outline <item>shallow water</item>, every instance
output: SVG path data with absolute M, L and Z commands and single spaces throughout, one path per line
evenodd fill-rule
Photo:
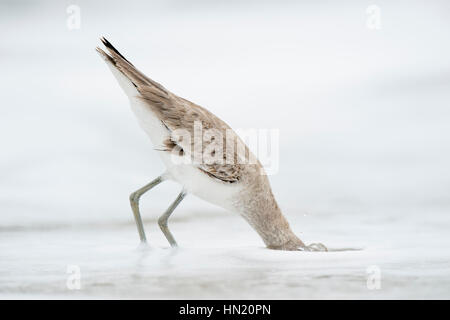
M 449 286 L 450 255 L 448 250 L 441 249 L 450 245 L 444 228 L 422 229 L 419 233 L 415 226 L 394 225 L 390 223 L 367 226 L 354 232 L 339 230 L 334 226 L 337 219 L 290 219 L 295 230 L 303 223 L 306 242 L 322 241 L 330 248 L 330 252 L 284 252 L 265 249 L 255 233 L 250 230 L 241 219 L 222 212 L 208 218 L 201 216 L 186 220 L 174 218 L 171 224 L 172 231 L 179 243 L 179 248 L 171 249 L 156 226 L 156 221 L 145 221 L 151 246 L 138 247 L 138 239 L 134 224 L 88 227 L 90 226 L 60 227 L 50 230 L 20 230 L 2 231 L 0 238 L 0 294 L 2 298 L 65 298 L 184 299 L 188 298 L 199 299 L 233 298 L 246 299 L 375 299 L 382 298 L 441 299 L 450 297 Z M 81 273 L 81 288 L 77 290 L 68 289 L 67 283 L 73 265 L 78 266 Z M 369 273 L 374 268 L 380 271 L 380 289 L 373 289 L 367 285 Z M 359 221 L 347 226 L 351 230 L 358 228 Z M 362 248 L 356 251 L 340 250 L 347 247 Z M 410 237 L 415 232 L 421 236 Z
M 80 31 L 66 29 L 66 4 L 55 1 L 0 3 L 1 69 L 0 142 L 0 298 L 240 298 L 337 299 L 450 298 L 450 128 L 450 89 L 450 57 L 448 1 L 437 1 L 429 7 L 419 1 L 381 3 L 383 26 L 378 32 L 366 29 L 366 6 L 355 0 L 343 5 L 313 1 L 300 3 L 287 1 L 280 7 L 263 1 L 212 6 L 196 0 L 188 7 L 184 1 L 137 1 L 124 8 L 121 1 L 80 2 L 82 23 Z M 305 243 L 322 242 L 332 250 L 326 253 L 272 251 L 265 248 L 255 232 L 239 217 L 188 195 L 168 223 L 180 247 L 171 250 L 157 226 L 157 218 L 175 198 L 180 187 L 168 181 L 142 198 L 141 205 L 151 249 L 139 251 L 137 234 L 128 202 L 128 195 L 160 174 L 164 168 L 144 133 L 139 129 L 122 92 L 94 49 L 103 34 L 125 55 L 150 76 L 178 94 L 208 108 L 235 128 L 279 129 L 279 170 L 270 176 L 273 191 L 292 228 Z M 81 290 L 69 290 L 67 267 L 81 271 Z M 375 290 L 372 281 L 379 271 L 380 288 Z

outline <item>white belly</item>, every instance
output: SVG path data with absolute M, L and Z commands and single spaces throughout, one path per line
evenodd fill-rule
M 229 210 L 233 210 L 233 199 L 240 191 L 240 185 L 225 183 L 210 177 L 191 164 L 183 164 L 178 161 L 174 161 L 170 152 L 157 151 L 161 158 L 167 169 L 167 178 L 168 178 L 181 184 L 187 192 L 195 195 L 204 200 Z M 163 147 L 163 142 L 170 134 L 168 130 L 154 114 L 148 105 L 136 98 L 130 98 L 130 102 L 132 110 L 135 114 L 141 127 L 147 134 L 153 143 L 154 147 L 159 148 Z
M 163 142 L 170 134 L 166 127 L 162 123 L 153 113 L 148 105 L 140 99 L 132 97 L 130 101 L 131 108 L 135 115 L 141 128 L 143 129 L 150 138 L 153 145 L 156 149 L 164 148 Z M 169 167 L 171 163 L 170 158 L 170 153 L 166 152 L 157 151 L 166 166 Z
M 237 184 L 232 184 L 220 181 L 210 177 L 205 173 L 200 171 L 197 167 L 190 165 L 177 165 L 171 167 L 169 171 L 172 179 L 182 184 L 187 191 L 208 202 L 212 203 L 228 210 L 234 211 L 234 200 L 241 190 L 240 186 Z

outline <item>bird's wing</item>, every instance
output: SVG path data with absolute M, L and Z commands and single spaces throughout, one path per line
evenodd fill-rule
M 103 37 L 102 41 L 109 53 L 109 55 L 99 48 L 96 49 L 104 59 L 128 78 L 139 93 L 137 97 L 147 104 L 168 130 L 168 136 L 161 151 L 168 152 L 174 152 L 180 155 L 187 156 L 198 169 L 212 177 L 224 182 L 233 183 L 239 181 L 242 173 L 242 163 L 250 154 L 248 148 L 236 134 L 227 124 L 207 110 L 187 100 L 177 96 L 146 76 L 138 70 Z
M 157 110 L 159 117 L 169 129 L 171 133 L 165 143 L 166 150 L 181 154 L 190 158 L 190 161 L 202 171 L 212 177 L 222 181 L 231 183 L 239 181 L 242 170 L 243 161 L 248 153 L 248 148 L 227 124 L 207 110 L 185 99 L 173 95 L 166 101 L 159 100 Z M 152 96 L 148 102 L 151 106 L 154 102 L 156 97 Z M 148 98 L 148 94 L 144 93 L 144 98 Z

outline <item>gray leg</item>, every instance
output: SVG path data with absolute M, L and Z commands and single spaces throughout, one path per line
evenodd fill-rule
M 158 220 L 158 223 L 162 231 L 172 247 L 176 247 L 177 245 L 176 241 L 175 240 L 168 227 L 168 220 L 170 216 L 174 210 L 184 198 L 186 194 L 186 193 L 183 189 L 176 199 L 166 211 Z
M 160 183 L 164 180 L 163 176 L 160 176 L 148 184 L 134 192 L 130 195 L 130 202 L 138 230 L 141 242 L 146 242 L 146 238 L 144 229 L 139 209 L 139 200 L 142 195 Z

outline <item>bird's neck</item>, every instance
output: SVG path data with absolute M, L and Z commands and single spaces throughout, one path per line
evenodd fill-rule
M 268 248 L 282 250 L 297 250 L 302 247 L 304 247 L 304 243 L 292 232 L 288 222 L 281 212 L 281 211 L 276 203 L 273 207 L 267 208 L 263 211 L 253 210 L 248 210 L 243 216 L 258 233 Z

